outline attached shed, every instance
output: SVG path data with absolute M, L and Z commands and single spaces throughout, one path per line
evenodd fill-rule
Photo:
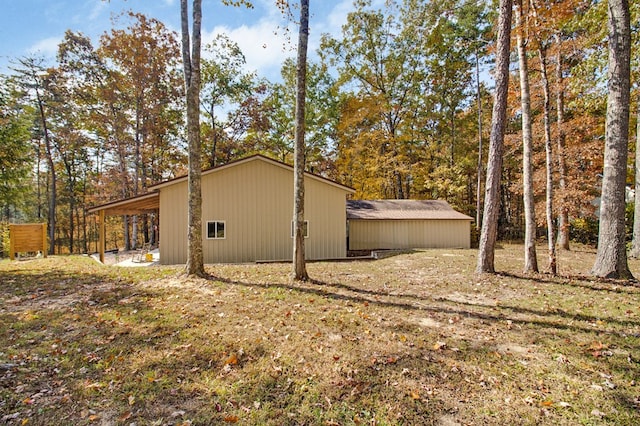
M 453 209 L 446 201 L 438 200 L 347 200 L 348 237 L 348 250 L 355 250 L 434 248 L 470 248 L 470 229 L 472 218 Z

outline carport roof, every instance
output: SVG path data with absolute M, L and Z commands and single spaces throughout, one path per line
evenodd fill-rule
M 455 210 L 445 201 L 441 200 L 347 200 L 347 219 L 374 220 L 424 220 L 428 219 L 435 220 L 473 220 L 473 218 Z
M 104 211 L 105 215 L 135 215 L 154 212 L 159 209 L 159 191 L 154 191 L 139 196 L 128 198 L 93 207 L 87 210 L 90 213 L 95 213 L 100 211 Z

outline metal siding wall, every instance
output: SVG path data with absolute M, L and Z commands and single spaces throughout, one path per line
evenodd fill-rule
M 207 175 L 203 179 L 203 246 L 205 263 L 235 263 L 246 262 L 255 260 L 255 248 L 254 244 L 255 228 L 255 222 L 253 218 L 254 193 L 251 189 L 255 171 L 251 163 L 244 163 L 228 169 L 223 169 Z M 206 224 L 211 221 L 225 221 L 225 239 L 206 239 Z
M 258 162 L 261 173 L 255 185 L 257 189 L 257 200 L 256 204 L 259 208 L 256 219 L 258 223 L 258 260 L 291 260 L 293 253 L 292 249 L 291 226 L 293 215 L 293 172 L 289 170 L 263 162 Z M 324 259 L 346 257 L 346 213 L 345 202 L 347 192 L 343 190 L 313 179 L 305 178 L 305 219 L 309 221 L 309 238 L 305 239 L 305 254 L 307 259 Z
M 257 257 L 252 260 L 290 260 L 292 256 L 291 221 L 293 214 L 293 173 L 286 169 L 261 161 L 255 161 L 255 166 L 258 173 L 252 187 L 256 194 L 255 203 L 253 207 L 256 226 L 255 240 Z
M 161 264 L 185 264 L 187 257 L 187 235 L 188 227 L 187 220 L 188 210 L 187 187 L 187 183 L 179 183 L 171 187 L 163 188 L 160 192 L 160 216 L 159 220 L 160 234 L 160 249 L 161 253 L 160 260 Z
M 314 180 L 306 179 L 305 184 L 306 195 L 305 202 L 305 217 L 309 222 L 309 236 L 305 243 L 305 254 L 308 259 L 329 259 L 346 257 L 346 192 Z
M 260 160 L 254 160 L 217 171 L 203 176 L 202 185 L 203 203 L 202 207 L 203 239 L 203 253 L 205 263 L 232 263 L 253 262 L 257 260 L 290 260 L 292 256 L 291 222 L 293 215 L 293 174 L 291 170 Z M 346 191 L 313 179 L 305 178 L 305 215 L 310 227 L 310 237 L 305 240 L 306 258 L 311 259 L 324 259 L 346 257 Z M 160 189 L 160 201 L 161 263 L 166 264 L 182 264 L 186 262 L 187 242 L 187 183 L 183 182 Z M 207 221 L 225 221 L 225 239 L 206 239 Z
M 470 248 L 470 222 L 459 220 L 350 220 L 350 250 L 377 249 L 400 249 L 423 248 Z

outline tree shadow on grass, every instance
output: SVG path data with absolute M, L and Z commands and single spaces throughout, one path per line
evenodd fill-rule
M 547 311 L 504 305 L 484 305 L 443 298 L 427 298 L 415 295 L 391 295 L 387 293 L 359 288 L 340 283 L 331 283 L 315 280 L 307 284 L 299 282 L 288 284 L 279 283 L 273 284 L 252 283 L 218 277 L 214 279 L 227 284 L 253 288 L 257 287 L 266 288 L 280 288 L 286 290 L 292 290 L 330 299 L 360 304 L 367 304 L 399 309 L 407 311 L 440 313 L 473 318 L 484 321 L 497 322 L 511 321 L 512 323 L 551 329 L 581 332 L 598 335 L 605 334 L 618 336 L 626 334 L 618 331 L 590 325 L 582 326 L 573 321 L 579 321 L 591 324 L 599 322 L 615 324 L 621 326 L 640 326 L 640 321 L 628 320 L 621 320 L 609 317 L 598 317 L 580 314 L 573 314 L 560 310 Z M 534 316 L 526 318 L 515 314 L 521 314 Z
M 515 279 L 520 281 L 554 285 L 563 285 L 597 291 L 602 291 L 621 294 L 624 293 L 640 295 L 640 282 L 633 280 L 621 280 L 591 277 L 583 275 L 561 275 L 555 276 L 548 274 L 540 274 L 532 275 L 520 274 L 509 272 L 498 272 L 497 276 Z
M 440 314 L 478 320 L 477 324 L 469 324 L 472 341 L 473 328 L 493 328 L 502 330 L 507 321 L 515 326 L 500 338 L 505 343 L 514 338 L 518 341 L 530 339 L 532 330 L 541 341 L 560 339 L 578 341 L 604 342 L 617 350 L 609 355 L 597 353 L 588 346 L 563 349 L 543 343 L 537 349 L 545 360 L 550 360 L 556 351 L 568 350 L 573 363 L 561 364 L 557 368 L 566 370 L 563 374 L 573 377 L 576 367 L 593 365 L 598 371 L 614 371 L 622 377 L 633 377 L 639 365 L 629 365 L 623 352 L 637 353 L 639 336 L 629 336 L 608 326 L 640 327 L 639 321 L 573 314 L 559 310 L 550 311 L 503 305 L 480 305 L 463 301 L 424 297 L 417 295 L 390 294 L 343 283 L 321 281 L 267 284 L 222 278 L 215 279 L 228 285 L 250 288 L 280 289 L 345 303 L 349 306 L 378 306 L 416 315 Z M 349 367 L 355 374 L 343 373 L 343 380 L 335 384 L 330 397 L 361 405 L 361 393 L 373 394 L 382 403 L 394 404 L 400 398 L 402 408 L 411 419 L 418 419 L 435 424 L 441 416 L 454 412 L 455 405 L 450 397 L 456 397 L 460 391 L 458 384 L 472 372 L 481 371 L 483 367 L 494 368 L 496 363 L 517 364 L 518 355 L 508 354 L 496 355 L 496 345 L 501 341 L 480 339 L 478 345 L 468 344 L 461 350 L 433 349 L 429 346 L 394 353 L 381 345 L 374 359 L 368 357 Z M 430 409 L 425 411 L 418 409 L 421 391 L 412 394 L 410 389 L 389 389 L 388 384 L 407 374 L 422 386 L 437 388 L 447 387 L 447 393 L 429 398 Z M 506 416 L 512 416 L 515 423 L 520 416 L 536 416 L 539 412 L 535 404 L 511 406 Z M 620 391 L 621 406 L 627 416 L 633 416 L 635 408 L 630 404 L 629 393 Z M 470 394 L 475 395 L 485 392 L 490 383 L 485 380 L 483 386 L 477 383 L 468 385 Z M 588 379 L 583 372 L 579 380 L 596 382 L 601 379 L 596 370 Z M 534 390 L 537 382 L 531 379 L 531 385 L 522 384 L 523 395 Z M 406 334 L 419 335 L 420 325 L 410 324 Z M 404 331 L 395 324 L 382 324 L 398 334 Z M 567 414 L 559 411 L 548 414 L 566 420 Z M 460 370 L 451 370 L 451 365 L 458 365 Z M 596 321 L 602 321 L 606 325 L 596 326 Z M 448 376 L 441 376 L 441 372 L 447 372 Z M 404 404 L 412 399 L 414 404 Z M 542 392 L 540 398 L 548 398 Z M 495 361 L 505 357 L 506 361 Z

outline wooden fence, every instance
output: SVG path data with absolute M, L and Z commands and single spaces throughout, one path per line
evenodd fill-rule
M 47 227 L 45 223 L 39 224 L 12 224 L 9 226 L 10 230 L 10 259 L 13 260 L 16 253 L 27 252 L 36 252 L 41 251 L 45 258 L 47 255 Z

